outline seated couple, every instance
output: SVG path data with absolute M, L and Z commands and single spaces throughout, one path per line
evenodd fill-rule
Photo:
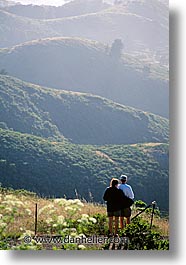
M 119 216 L 120 218 L 120 228 L 123 229 L 124 225 L 124 217 L 128 218 L 127 219 L 126 223 L 129 224 L 130 222 L 131 210 L 130 206 L 127 205 L 126 202 L 125 198 L 127 197 L 133 200 L 134 198 L 134 194 L 132 189 L 130 185 L 126 184 L 127 180 L 127 176 L 125 175 L 121 175 L 120 180 L 121 180 L 121 184 L 119 184 L 119 180 L 114 178 L 112 179 L 110 183 L 110 187 L 107 187 L 107 188 L 104 193 L 103 199 L 107 202 L 107 213 L 109 220 L 109 229 L 110 237 L 113 233 L 113 217 L 115 217 L 115 224 L 114 235 L 117 235 L 119 220 Z

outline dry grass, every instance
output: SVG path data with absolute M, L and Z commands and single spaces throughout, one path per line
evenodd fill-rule
M 65 209 L 65 208 L 61 206 L 54 202 L 54 199 L 47 199 L 29 195 L 19 194 L 9 192 L 5 194 L 16 196 L 16 199 L 21 202 L 24 206 L 19 208 L 12 223 L 7 224 L 7 233 L 10 234 L 18 235 L 27 230 L 34 231 L 35 227 L 35 208 L 37 202 L 38 212 L 38 224 L 44 224 L 49 216 L 51 216 L 48 211 L 44 211 L 40 213 L 41 209 L 45 207 L 49 206 L 50 209 L 55 208 L 55 216 L 63 216 L 69 219 L 69 213 Z M 83 202 L 83 206 L 73 217 L 74 219 L 81 217 L 82 214 L 87 214 L 91 216 L 98 213 L 102 214 L 106 214 L 106 207 L 103 205 L 92 203 Z M 153 225 L 154 225 L 158 228 L 155 228 L 165 236 L 169 236 L 169 220 L 162 218 L 154 217 L 153 221 Z M 143 217 L 150 222 L 151 216 L 147 214 L 143 213 Z M 132 217 L 137 213 L 135 209 L 132 213 Z M 1 201 L 3 201 L 4 195 L 2 196 L 0 192 L 1 197 Z

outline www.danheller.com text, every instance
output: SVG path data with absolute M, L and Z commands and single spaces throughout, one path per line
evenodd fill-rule
M 32 242 L 33 239 L 36 243 L 49 244 L 104 244 L 108 243 L 123 244 L 127 244 L 129 240 L 127 237 L 113 237 L 109 238 L 104 236 L 100 236 L 94 235 L 89 237 L 81 236 L 77 237 L 73 237 L 69 236 L 70 235 L 64 237 L 60 236 L 30 236 L 28 235 L 24 237 L 24 243 L 28 244 Z

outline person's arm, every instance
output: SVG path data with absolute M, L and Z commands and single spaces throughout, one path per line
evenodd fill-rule
M 128 193 L 129 191 L 128 197 L 132 199 L 134 199 L 134 194 L 131 186 L 129 186 Z
M 108 188 L 107 188 L 104 193 L 103 198 L 104 201 L 108 201 L 108 196 L 109 198 L 108 194 L 109 196 L 108 192 Z

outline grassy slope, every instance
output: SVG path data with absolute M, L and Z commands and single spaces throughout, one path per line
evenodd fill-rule
M 26 231 L 30 231 L 34 232 L 33 220 L 35 209 L 36 202 L 38 206 L 38 234 L 49 234 L 49 224 L 45 221 L 52 219 L 54 220 L 55 224 L 57 224 L 57 220 L 55 220 L 55 214 L 58 216 L 64 216 L 65 218 L 69 218 L 69 213 L 66 207 L 60 206 L 60 204 L 56 203 L 54 199 L 50 199 L 42 198 L 26 191 L 22 190 L 15 190 L 0 188 L 0 199 L 1 205 L 8 206 L 8 202 L 11 206 L 11 201 L 13 200 L 17 209 L 17 213 L 13 223 L 8 223 L 6 229 L 6 233 L 10 235 L 19 236 Z M 94 216 L 97 214 L 106 215 L 106 206 L 94 203 L 88 203 L 85 201 L 83 201 L 83 205 L 79 209 L 79 211 L 71 217 L 74 219 L 79 218 L 83 215 Z M 158 218 L 154 217 L 153 223 L 160 232 L 165 236 L 169 236 L 169 225 L 168 220 L 162 218 Z M 74 205 L 79 202 L 76 198 L 73 204 L 73 200 L 64 200 L 65 204 L 69 206 Z M 133 207 L 132 216 L 133 216 L 139 212 L 134 205 Z M 149 216 L 146 214 L 142 214 L 143 218 L 149 222 Z M 5 209 L 2 209 L 1 213 L 6 216 L 9 216 Z M 107 226 L 107 220 L 105 219 L 104 225 Z
M 138 50 L 144 51 L 145 48 L 152 50 L 167 46 L 168 44 L 168 29 L 164 25 L 160 19 L 154 19 L 148 18 L 148 10 L 143 14 L 136 14 L 126 10 L 126 8 L 118 6 L 120 7 L 115 7 L 95 13 L 63 18 L 44 20 L 34 20 L 24 17 L 17 16 L 7 12 L 2 11 L 0 16 L 4 18 L 1 22 L 2 35 L 1 42 L 1 48 L 11 44 L 16 44 L 25 41 L 36 39 L 39 34 L 40 38 L 45 37 L 53 36 L 79 36 L 109 43 L 118 37 L 118 31 L 120 37 L 125 43 L 125 48 L 131 51 Z M 14 33 L 15 28 L 19 31 L 20 26 L 22 29 L 16 39 L 16 33 L 11 37 L 10 33 Z M 163 13 L 161 17 L 167 17 L 167 13 Z M 156 17 L 158 18 L 158 12 L 156 12 Z M 25 33 L 29 30 L 29 35 Z
M 152 114 L 143 112 L 135 109 L 118 104 L 104 98 L 87 94 L 49 89 L 26 83 L 16 78 L 0 75 L 0 94 L 1 110 L 0 115 L 1 127 L 6 128 L 12 128 L 17 131 L 23 132 L 45 137 L 51 137 L 58 138 L 62 135 L 76 143 L 91 144 L 122 144 L 146 142 L 168 142 L 168 120 Z
M 89 200 L 92 196 L 95 201 L 102 201 L 102 195 L 104 190 L 112 177 L 119 177 L 120 174 L 125 173 L 129 175 L 129 183 L 132 184 L 137 199 L 141 199 L 149 203 L 154 200 L 156 200 L 161 209 L 168 209 L 168 145 L 164 144 L 144 145 L 146 144 L 135 145 L 97 146 L 73 145 L 66 141 L 56 142 L 33 136 L 0 129 L 0 182 L 5 186 L 10 186 L 14 188 L 24 188 L 44 195 L 61 197 L 65 196 L 72 198 L 76 197 L 77 192 L 79 196 Z
M 30 82 L 41 85 L 61 89 L 86 92 L 106 97 L 120 103 L 157 114 L 163 116 L 168 117 L 168 84 L 167 80 L 168 76 L 165 67 L 149 67 L 149 73 L 145 72 L 145 63 L 139 63 L 139 60 L 134 60 L 135 57 L 125 54 L 123 55 L 122 60 L 119 61 L 109 56 L 109 47 L 98 42 L 76 38 L 48 38 L 18 45 L 8 49 L 0 49 L 0 69 L 5 69 L 9 74 Z

